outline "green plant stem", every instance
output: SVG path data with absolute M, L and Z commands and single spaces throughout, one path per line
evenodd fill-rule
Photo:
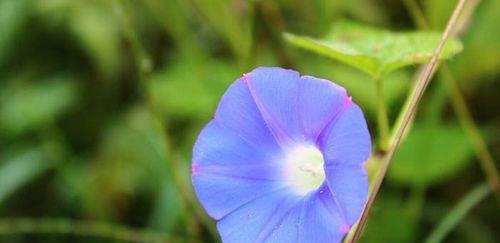
M 464 129 L 472 145 L 481 168 L 486 177 L 489 184 L 492 190 L 495 194 L 496 199 L 500 204 L 500 177 L 492 156 L 488 149 L 487 144 L 481 134 L 471 114 L 464 97 L 451 72 L 447 66 L 444 66 L 441 70 L 440 79 L 443 83 L 451 100 L 451 103 L 454 110 L 460 123 Z M 414 21 L 420 29 L 426 28 L 430 27 L 428 21 L 424 18 L 417 17 L 423 14 L 422 13 L 415 0 L 404 0 L 405 4 L 412 16 Z M 458 31 L 462 31 L 472 15 L 473 11 L 479 3 L 479 0 L 468 1 L 468 7 L 464 8 L 463 17 L 458 21 L 457 26 Z M 460 32 L 455 31 L 452 35 L 456 35 Z
M 389 124 L 387 115 L 387 111 L 385 103 L 385 100 L 383 92 L 382 81 L 380 78 L 375 78 L 374 80 L 376 88 L 377 104 L 377 120 L 379 135 L 379 139 L 380 147 L 382 151 L 387 151 L 388 147 L 389 135 Z
M 418 85 L 417 79 L 420 75 L 416 75 L 417 78 L 411 78 L 413 79 L 411 80 L 415 79 L 409 92 L 410 95 L 407 96 L 405 100 L 391 129 L 390 136 L 390 142 L 394 141 L 399 127 L 401 127 L 402 124 L 404 120 L 405 114 L 405 110 L 406 112 L 409 108 L 411 101 L 412 100 Z M 416 72 L 419 74 L 424 70 L 422 69 L 418 69 L 420 70 Z M 392 147 L 392 144 L 388 145 Z
M 367 218 L 384 178 L 388 168 L 396 151 L 404 133 L 409 123 L 416 111 L 417 106 L 428 84 L 436 66 L 439 56 L 445 43 L 449 36 L 465 3 L 465 0 L 459 0 L 450 18 L 438 44 L 433 53 L 431 60 L 425 67 L 418 81 L 417 86 L 407 111 L 405 111 L 405 115 L 402 123 L 398 130 L 398 131 L 383 164 L 382 169 L 375 182 L 373 191 L 370 195 L 366 204 L 351 242 L 357 242 L 359 239 L 366 223 Z
M 131 242 L 170 242 L 174 241 L 174 238 L 166 234 L 145 229 L 135 229 L 120 225 L 97 221 L 68 219 L 62 218 L 0 218 L 0 235 L 31 234 L 58 234 L 96 237 Z
M 414 23 L 416 24 L 419 29 L 427 29 L 430 27 L 426 19 L 424 14 L 418 4 L 415 0 L 403 0 L 403 2 L 405 6 L 409 11 Z
M 415 224 L 419 222 L 422 210 L 425 202 L 426 190 L 426 186 L 422 185 L 414 185 L 411 187 L 410 194 L 408 200 L 408 205 L 407 207 L 409 211 L 408 212 L 410 216 L 411 219 Z
M 451 209 L 438 225 L 429 235 L 424 242 L 427 243 L 438 243 L 443 241 L 448 234 L 466 215 L 473 207 L 484 199 L 491 191 L 488 185 L 485 183 L 477 186 L 471 191 L 467 193 L 453 209 Z
M 486 143 L 481 134 L 468 108 L 464 98 L 449 69 L 445 65 L 441 72 L 441 79 L 448 91 L 451 101 L 451 103 L 460 123 L 467 134 L 475 152 L 480 166 L 483 171 L 492 190 L 495 192 L 497 200 L 500 202 L 499 185 L 499 175 L 492 156 L 488 150 Z

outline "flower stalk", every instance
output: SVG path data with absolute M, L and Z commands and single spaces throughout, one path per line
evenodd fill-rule
M 372 193 L 370 194 L 357 227 L 355 230 L 354 235 L 350 242 L 357 242 L 359 239 L 366 223 L 369 212 L 373 204 L 384 178 L 388 168 L 398 147 L 402 137 L 416 110 L 418 104 L 424 92 L 426 87 L 430 81 L 430 78 L 436 66 L 440 52 L 449 36 L 465 3 L 465 0 L 459 0 L 447 25 L 435 50 L 429 63 L 425 65 L 424 69 L 417 83 L 417 85 L 408 108 L 404 113 L 404 118 L 402 124 L 398 129 L 396 135 L 389 151 L 385 159 L 380 172 L 376 179 Z
M 389 124 L 387 115 L 387 111 L 385 103 L 385 100 L 383 92 L 382 82 L 381 78 L 377 77 L 379 78 L 374 78 L 376 88 L 377 104 L 377 120 L 379 135 L 379 143 L 380 149 L 384 152 L 388 150 L 389 146 L 388 141 L 389 143 Z

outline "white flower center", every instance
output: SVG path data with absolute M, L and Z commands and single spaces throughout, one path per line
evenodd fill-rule
M 318 188 L 325 180 L 324 161 L 321 153 L 315 146 L 299 146 L 288 152 L 286 157 L 287 167 L 286 173 L 287 181 L 291 182 L 291 186 L 298 194 L 305 194 Z

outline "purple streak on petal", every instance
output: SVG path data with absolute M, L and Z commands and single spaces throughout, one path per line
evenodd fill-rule
M 215 120 L 213 120 L 204 127 L 197 140 L 193 149 L 193 162 L 199 171 L 201 166 L 212 166 L 216 165 L 227 166 L 231 166 L 265 164 L 277 166 L 274 162 L 279 158 L 283 157 L 282 151 L 278 149 L 277 151 L 272 147 L 258 146 L 258 144 L 252 144 L 241 138 L 240 133 L 235 132 L 224 127 Z
M 345 224 L 341 226 L 341 232 L 345 234 L 349 233 L 349 232 L 351 229 L 352 228 L 348 225 Z
M 245 78 L 249 74 L 245 74 L 244 78 L 238 80 L 230 86 L 222 98 L 217 109 L 214 120 L 215 120 L 222 126 L 236 133 L 244 140 L 248 143 L 256 146 L 263 147 L 267 150 L 279 152 L 281 149 L 274 139 L 273 136 L 266 126 L 266 125 L 245 82 Z
M 340 214 L 327 184 L 325 183 L 316 191 L 308 194 L 288 211 L 282 219 L 276 222 L 271 232 L 266 231 L 266 238 L 262 238 L 264 242 L 309 242 L 313 243 L 332 242 L 340 242 L 345 234 L 344 229 L 349 227 Z
M 307 76 L 302 76 L 300 79 L 301 87 L 298 106 L 299 106 L 300 120 L 301 127 L 307 138 L 313 140 L 310 142 L 315 143 L 318 137 L 323 130 L 340 111 L 344 105 L 351 102 L 344 88 L 339 86 L 328 80 Z
M 316 243 L 325 242 L 341 242 L 345 234 L 346 233 L 341 232 L 342 225 L 344 225 L 342 217 L 338 213 L 335 203 L 327 187 L 323 189 L 322 195 L 319 191 L 307 198 L 304 205 L 303 211 L 299 225 L 300 232 L 299 233 L 299 237 L 296 242 L 312 242 Z
M 347 232 L 345 230 L 349 227 L 340 214 L 326 183 L 315 192 L 299 197 L 292 197 L 287 191 L 282 191 L 264 196 L 248 203 L 226 216 L 219 222 L 217 226 L 224 242 L 306 242 L 311 243 L 334 242 L 340 242 Z
M 299 88 L 299 75 L 297 72 L 280 68 L 275 68 L 261 67 L 252 71 L 249 75 L 245 76 L 251 94 L 267 126 L 279 144 L 284 147 L 295 142 L 304 140 L 303 134 L 301 133 L 297 109 L 297 105 Z
M 366 169 L 363 164 L 327 164 L 325 167 L 328 184 L 329 187 L 333 196 L 340 207 L 341 213 L 347 221 L 347 225 L 342 225 L 342 227 L 351 227 L 358 219 L 366 202 L 368 193 L 368 179 Z
M 218 222 L 217 227 L 221 235 L 222 241 L 232 243 L 230 242 L 246 243 L 261 242 L 265 240 L 266 232 L 271 232 L 273 228 L 280 219 L 287 214 L 290 210 L 301 198 L 284 190 L 276 193 L 268 194 L 244 205 L 226 216 Z
M 350 227 L 357 220 L 362 210 L 367 197 L 368 189 L 366 170 L 363 164 L 369 157 L 371 149 L 371 144 L 370 137 L 363 114 L 358 106 L 353 103 L 343 110 L 331 123 L 320 136 L 319 142 L 325 161 L 325 172 L 329 187 L 335 199 L 347 221 Z
M 263 240 L 265 242 L 298 242 L 299 236 L 299 224 L 302 211 L 303 205 L 304 200 L 300 200 L 292 209 L 290 209 L 288 213 L 284 216 L 282 220 L 277 223 Z
M 319 146 L 327 163 L 342 164 L 359 164 L 365 162 L 369 158 L 371 150 L 371 143 L 370 136 L 364 116 L 361 110 L 356 104 L 352 103 L 352 105 L 347 106 L 336 118 L 332 120 L 331 124 L 324 130 L 319 139 Z
M 214 120 L 207 125 L 200 134 L 193 151 L 193 168 L 196 173 L 193 173 L 193 182 L 196 193 L 202 204 L 209 214 L 216 219 L 221 218 L 235 209 L 258 197 L 285 187 L 284 183 L 280 180 L 282 173 L 281 168 L 278 163 L 273 163 L 275 160 L 274 155 L 279 154 L 281 150 L 277 151 L 265 147 L 249 144 L 234 132 L 223 127 Z
M 198 165 L 193 163 L 192 166 L 192 174 L 194 175 L 198 173 L 199 171 L 199 166 Z
M 287 189 L 287 187 L 275 181 L 238 178 L 208 174 L 199 174 L 192 177 L 193 182 L 196 194 L 204 208 L 210 216 L 217 220 L 219 220 L 241 207 L 248 204 L 256 199 L 270 194 L 274 194 Z

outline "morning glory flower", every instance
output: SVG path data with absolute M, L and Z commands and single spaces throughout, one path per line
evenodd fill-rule
M 358 219 L 366 202 L 368 189 L 366 169 L 363 163 L 368 159 L 371 149 L 371 141 L 363 113 L 347 94 L 344 88 L 328 80 L 307 76 L 300 76 L 297 72 L 274 67 L 260 67 L 246 74 L 231 85 L 222 98 L 213 119 L 204 127 L 194 146 L 192 166 L 192 178 L 195 191 L 201 203 L 210 216 L 216 220 L 218 230 L 224 242 L 340 242 Z

